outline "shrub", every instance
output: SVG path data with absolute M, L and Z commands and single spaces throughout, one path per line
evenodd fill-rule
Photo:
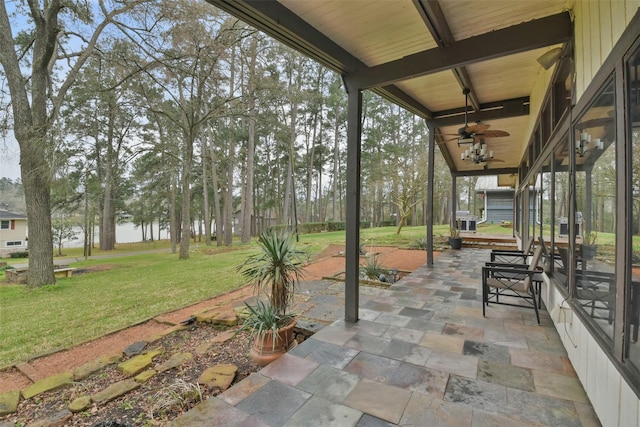
M 382 267 L 378 260 L 377 255 L 372 255 L 366 257 L 365 263 L 362 267 L 362 271 L 367 278 L 375 280 L 379 280 L 380 276 L 387 273 L 387 270 Z
M 346 228 L 346 223 L 343 221 L 328 221 L 327 224 L 327 231 L 338 231 L 345 230 Z
M 327 223 L 323 222 L 310 222 L 312 223 L 307 223 L 299 224 L 298 229 L 301 233 L 309 234 L 312 233 L 319 233 L 325 231 L 327 228 Z
M 28 251 L 20 251 L 16 252 L 12 252 L 10 255 L 10 258 L 28 258 Z
M 412 249 L 427 249 L 427 238 L 425 237 L 421 237 L 423 238 L 417 239 L 415 240 L 410 243 L 409 246 Z

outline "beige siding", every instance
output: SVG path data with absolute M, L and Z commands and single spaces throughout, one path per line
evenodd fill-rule
M 580 98 L 620 37 L 625 28 L 640 6 L 640 0 L 577 0 L 574 7 L 575 27 L 576 90 L 578 99 Z
M 539 116 L 543 103 L 546 92 L 550 84 L 555 66 L 546 71 L 541 67 L 539 67 L 540 71 L 536 77 L 533 87 L 531 87 L 530 100 L 530 107 L 529 122 L 527 126 L 527 131 L 525 132 L 526 138 L 529 138 L 533 133 L 537 118 Z M 528 145 L 529 139 L 522 141 L 521 152 L 518 158 L 522 158 Z
M 26 237 L 27 235 L 27 222 L 24 220 L 15 220 L 15 229 L 4 229 L 0 230 L 0 257 L 8 255 L 11 251 L 22 250 L 26 249 L 27 245 Z M 7 246 L 6 243 L 10 241 L 22 241 L 22 246 Z

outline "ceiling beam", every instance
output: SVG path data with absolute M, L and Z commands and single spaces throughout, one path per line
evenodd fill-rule
M 438 47 L 448 46 L 456 42 L 438 0 L 412 0 L 415 6 L 430 32 Z M 462 90 L 469 89 L 468 97 L 473 110 L 479 111 L 480 107 L 479 99 L 465 67 L 455 67 L 452 71 Z
M 455 42 L 448 46 L 440 47 L 417 53 L 390 62 L 354 72 L 346 77 L 358 88 L 364 89 L 391 84 L 398 81 L 414 78 L 458 67 L 564 42 L 572 38 L 572 25 L 569 12 L 557 14 L 486 33 Z
M 469 176 L 475 176 L 498 175 L 511 174 L 518 173 L 518 168 L 515 167 L 511 168 L 497 168 L 493 169 L 491 168 L 485 169 L 484 167 L 480 169 L 461 171 L 452 171 L 452 176 L 458 177 Z

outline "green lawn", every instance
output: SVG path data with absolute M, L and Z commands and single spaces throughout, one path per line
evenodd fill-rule
M 0 292 L 0 368 L 57 349 L 66 348 L 126 327 L 167 312 L 179 309 L 237 288 L 245 284 L 235 268 L 255 249 L 253 245 L 235 245 L 231 248 L 206 247 L 202 244 L 192 244 L 189 260 L 179 260 L 175 254 L 165 253 L 125 254 L 135 251 L 168 248 L 167 242 L 120 245 L 113 253 L 121 253 L 126 256 L 100 260 L 94 259 L 73 263 L 73 267 L 79 269 L 92 266 L 109 264 L 112 268 L 59 280 L 56 285 L 30 290 L 22 285 L 1 284 Z M 405 247 L 425 235 L 425 227 L 404 227 L 399 237 L 394 227 L 361 230 L 361 241 L 367 246 L 391 245 Z M 332 244 L 344 245 L 345 231 L 300 235 L 300 246 L 306 248 L 312 256 Z M 435 237 L 448 235 L 448 226 L 439 226 L 434 229 Z M 82 249 L 65 250 L 66 256 L 82 258 Z M 10 264 L 26 263 L 24 259 L 5 259 Z M 4 273 L 0 273 L 0 281 L 4 281 Z M 94 251 L 92 255 L 100 255 L 101 251 Z M 480 230 L 491 234 L 497 231 Z

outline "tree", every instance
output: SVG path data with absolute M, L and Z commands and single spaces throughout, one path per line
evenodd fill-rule
M 21 175 L 25 193 L 29 226 L 29 267 L 28 286 L 39 286 L 55 283 L 53 268 L 53 244 L 50 201 L 51 173 L 50 157 L 55 148 L 50 131 L 64 102 L 65 96 L 73 84 L 80 70 L 92 53 L 100 36 L 105 29 L 117 16 L 132 10 L 139 2 L 114 3 L 120 7 L 109 11 L 103 0 L 99 0 L 98 5 L 94 10 L 91 3 L 56 0 L 43 1 L 28 0 L 27 6 L 14 2 L 10 4 L 13 10 L 8 9 L 4 0 L 0 0 L 0 60 L 11 98 L 11 115 L 13 131 L 20 148 Z M 102 13 L 101 21 L 94 25 L 93 12 Z M 8 19 L 10 13 L 21 17 L 13 20 L 14 24 Z M 64 67 L 55 68 L 58 61 L 64 61 Z M 13 28 L 18 21 L 25 27 Z M 75 47 L 80 47 L 76 52 L 70 51 Z M 81 34 L 90 34 L 87 39 Z
M 74 223 L 70 220 L 68 216 L 64 215 L 57 215 L 52 221 L 52 230 L 53 240 L 57 248 L 58 252 L 58 256 L 63 256 L 62 249 L 65 242 L 79 239 L 78 238 L 77 235 L 79 233 L 74 230 Z

